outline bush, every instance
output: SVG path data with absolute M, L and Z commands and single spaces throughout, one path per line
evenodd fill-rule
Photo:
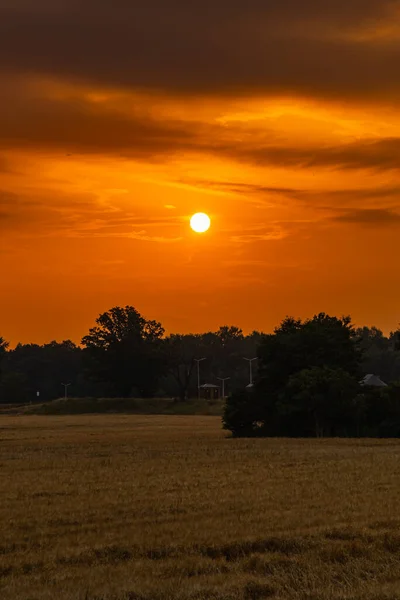
M 223 415 L 223 428 L 232 432 L 234 437 L 246 437 L 256 435 L 265 426 L 265 422 L 261 419 L 255 405 L 255 398 L 253 392 L 241 391 L 232 394 L 227 398 Z

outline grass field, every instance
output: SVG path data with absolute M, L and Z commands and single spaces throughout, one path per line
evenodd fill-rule
M 139 398 L 72 398 L 66 399 L 62 398 L 46 403 L 22 405 L 0 405 L 0 414 L 11 414 L 64 415 L 87 414 L 133 414 L 188 415 L 221 416 L 223 412 L 224 402 L 220 400 L 191 399 L 183 402 L 169 398 L 151 398 L 147 399 Z
M 400 599 L 400 441 L 388 440 L 231 440 L 221 429 L 220 418 L 195 416 L 4 416 L 0 416 L 0 599 L 5 600 L 198 600 L 319 599 Z

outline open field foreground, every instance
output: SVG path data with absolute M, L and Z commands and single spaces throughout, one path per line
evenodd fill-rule
M 220 418 L 195 416 L 4 416 L 0 416 L 0 599 L 5 600 L 178 600 L 327 599 L 399 599 L 400 595 L 400 441 L 388 440 L 231 440 L 221 429 Z

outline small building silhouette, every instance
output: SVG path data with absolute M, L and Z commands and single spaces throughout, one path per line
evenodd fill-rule
M 364 386 L 381 387 L 388 387 L 386 383 L 381 380 L 379 376 L 372 374 L 368 374 L 360 381 L 360 385 Z
M 220 390 L 219 386 L 212 384 L 207 384 L 207 383 L 200 386 L 201 394 L 202 398 L 210 400 L 211 399 L 219 399 L 220 395 Z

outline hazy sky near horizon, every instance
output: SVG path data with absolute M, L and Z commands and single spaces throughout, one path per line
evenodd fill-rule
M 247 330 L 270 330 L 287 314 L 306 318 L 321 310 L 336 315 L 351 314 L 357 324 L 377 325 L 388 332 L 400 323 L 400 77 L 400 1 L 381 0 L 137 0 L 0 0 L 0 334 L 13 342 L 71 338 L 78 342 L 99 313 L 115 305 L 133 304 L 145 317 L 159 319 L 168 331 L 195 332 L 233 323 Z M 207 234 L 197 235 L 189 229 L 189 216 L 198 211 L 209 213 L 213 225 Z

